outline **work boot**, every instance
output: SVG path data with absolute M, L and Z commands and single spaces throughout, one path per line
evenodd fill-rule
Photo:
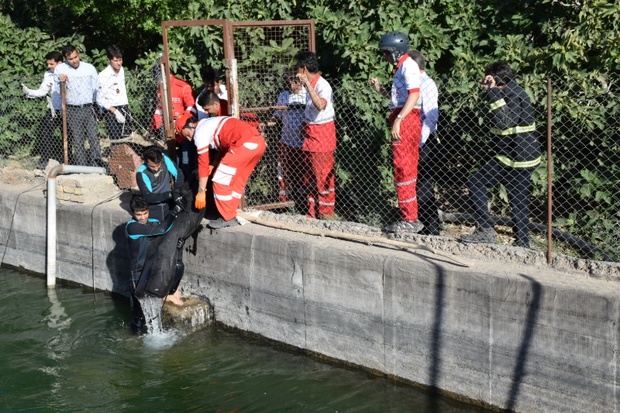
M 496 233 L 493 228 L 485 229 L 477 226 L 473 233 L 469 234 L 464 234 L 460 236 L 460 240 L 465 242 L 472 243 L 496 243 Z
M 212 229 L 219 229 L 236 226 L 240 224 L 236 217 L 232 218 L 232 219 L 227 221 L 225 220 L 221 217 L 219 217 L 219 218 L 215 220 L 211 220 L 207 226 Z
M 419 220 L 411 221 L 402 220 L 385 226 L 383 229 L 384 232 L 393 233 L 417 233 L 421 231 L 424 227 L 424 226 Z

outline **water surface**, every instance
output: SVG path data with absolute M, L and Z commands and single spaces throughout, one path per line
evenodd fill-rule
M 309 412 L 401 412 L 464 413 L 483 411 L 359 372 L 337 367 L 246 340 L 235 334 L 211 328 L 186 335 L 174 330 L 155 335 L 135 336 L 129 329 L 130 312 L 128 300 L 83 288 L 63 287 L 47 290 L 44 279 L 2 268 L 0 274 L 0 412 Z

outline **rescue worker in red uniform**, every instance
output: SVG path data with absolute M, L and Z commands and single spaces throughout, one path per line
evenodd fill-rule
M 172 100 L 173 120 L 176 122 L 179 117 L 185 113 L 196 114 L 196 110 L 194 106 L 195 102 L 191 86 L 186 82 L 178 78 L 171 74 L 170 81 L 170 88 Z M 192 149 L 191 142 L 186 141 L 179 133 L 175 134 L 176 146 L 176 161 L 188 181 L 192 182 L 192 174 L 196 167 L 195 153 Z M 163 114 L 160 94 L 158 92 L 156 109 L 149 128 L 159 131 L 163 128 Z M 163 137 L 163 130 L 159 134 Z
M 489 105 L 489 113 L 492 126 L 491 131 L 495 136 L 492 142 L 496 153 L 495 157 L 489 161 L 476 173 L 471 177 L 468 183 L 477 226 L 472 234 L 465 234 L 460 237 L 462 241 L 474 243 L 495 243 L 496 235 L 493 225 L 493 220 L 489 213 L 487 192 L 501 182 L 506 188 L 511 208 L 513 230 L 515 238 L 514 245 L 529 248 L 529 196 L 531 192 L 531 175 L 541 161 L 541 152 L 538 133 L 536 127 L 533 108 L 529 97 L 525 90 L 514 81 L 514 73 L 506 62 L 495 62 L 485 68 L 485 76 L 481 82 Z
M 312 218 L 335 219 L 335 204 L 336 200 L 334 158 L 334 152 L 337 145 L 334 107 L 331 86 L 319 73 L 318 61 L 315 53 L 308 51 L 300 51 L 295 55 L 296 61 L 297 77 L 307 90 L 307 97 L 304 114 L 304 122 L 302 126 L 303 140 L 302 150 L 303 156 L 303 163 L 302 168 L 304 185 L 306 189 L 308 203 L 306 216 Z
M 177 120 L 177 131 L 189 141 L 193 141 L 197 149 L 198 159 L 198 188 L 195 200 L 195 208 L 201 209 L 206 207 L 206 186 L 212 171 L 210 153 L 214 149 L 218 151 L 219 162 L 215 166 L 212 177 L 213 195 L 216 207 L 220 217 L 209 222 L 208 226 L 213 229 L 218 229 L 233 226 L 238 224 L 236 217 L 238 207 L 248 179 L 265 151 L 266 145 L 263 137 L 255 127 L 241 120 L 227 116 L 216 116 L 200 120 L 187 114 Z
M 186 82 L 172 75 L 171 74 L 170 83 L 173 112 L 173 120 L 177 120 L 180 116 L 186 112 L 195 113 L 194 103 L 195 103 L 191 86 Z M 151 122 L 151 128 L 158 131 L 163 125 L 163 114 L 160 94 L 158 92 L 157 97 L 157 103 L 155 112 Z M 179 136 L 176 141 L 178 142 L 185 140 Z
M 408 54 L 409 42 L 407 35 L 400 32 L 390 32 L 380 37 L 379 48 L 383 53 L 383 57 L 395 67 L 394 81 L 389 95 L 391 112 L 388 119 L 388 123 L 391 127 L 394 180 L 399 207 L 401 214 L 401 220 L 384 227 L 384 232 L 399 233 L 418 233 L 425 227 L 418 219 L 417 179 L 419 155 L 419 149 L 422 127 L 418 103 L 420 92 L 421 79 L 419 67 Z M 377 91 L 382 92 L 378 79 L 372 78 L 369 83 Z

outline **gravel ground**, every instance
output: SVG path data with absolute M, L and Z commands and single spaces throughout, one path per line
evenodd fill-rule
M 317 220 L 290 214 L 280 214 L 268 211 L 248 211 L 253 215 L 263 220 L 279 225 L 283 224 L 301 232 L 305 229 L 324 231 L 335 233 L 351 234 L 356 236 L 375 239 L 385 239 L 411 243 L 414 250 L 418 246 L 428 247 L 444 255 L 453 257 L 458 260 L 461 256 L 465 261 L 475 261 L 500 262 L 509 265 L 524 265 L 533 266 L 543 269 L 551 268 L 563 271 L 570 271 L 578 275 L 614 281 L 620 281 L 620 263 L 610 263 L 576 258 L 560 253 L 553 253 L 551 264 L 547 265 L 546 241 L 541 235 L 532 236 L 532 249 L 513 247 L 510 229 L 503 227 L 498 227 L 498 244 L 475 244 L 463 243 L 458 240 L 458 235 L 471 232 L 472 227 L 461 225 L 443 224 L 442 236 L 426 236 L 414 234 L 398 235 L 384 233 L 378 228 L 352 222 Z
M 620 263 L 611 263 L 575 258 L 561 252 L 553 251 L 551 264 L 547 265 L 546 238 L 541 234 L 532 234 L 531 249 L 511 246 L 512 240 L 509 228 L 497 226 L 498 238 L 497 244 L 469 244 L 458 241 L 458 235 L 472 231 L 472 226 L 444 223 L 441 236 L 424 236 L 415 234 L 397 235 L 384 233 L 378 228 L 354 222 L 309 219 L 304 216 L 266 211 L 247 211 L 263 220 L 302 231 L 306 229 L 325 231 L 375 239 L 385 239 L 411 243 L 414 249 L 418 245 L 430 248 L 441 254 L 473 260 L 500 262 L 517 265 L 531 265 L 541 268 L 551 268 L 574 272 L 585 276 L 609 280 L 620 281 Z M 10 159 L 0 159 L 0 182 L 11 185 L 45 185 L 45 171 L 22 169 L 23 159 Z

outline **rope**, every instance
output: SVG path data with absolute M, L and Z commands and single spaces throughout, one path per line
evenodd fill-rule
M 108 202 L 114 199 L 119 197 L 125 191 L 119 191 L 114 195 L 94 205 L 91 211 L 91 272 L 93 293 L 97 292 L 96 291 L 95 286 L 95 268 L 94 247 L 94 211 L 96 207 L 100 205 Z
M 260 225 L 278 229 L 318 236 L 344 240 L 361 243 L 368 245 L 384 245 L 391 246 L 410 253 L 417 254 L 416 250 L 422 250 L 430 252 L 433 254 L 450 260 L 453 264 L 464 267 L 470 267 L 470 264 L 445 254 L 436 251 L 428 246 L 419 244 L 415 244 L 389 239 L 378 237 L 369 237 L 326 230 L 322 230 L 297 226 L 270 221 L 256 217 L 239 210 L 237 215 L 250 222 Z

